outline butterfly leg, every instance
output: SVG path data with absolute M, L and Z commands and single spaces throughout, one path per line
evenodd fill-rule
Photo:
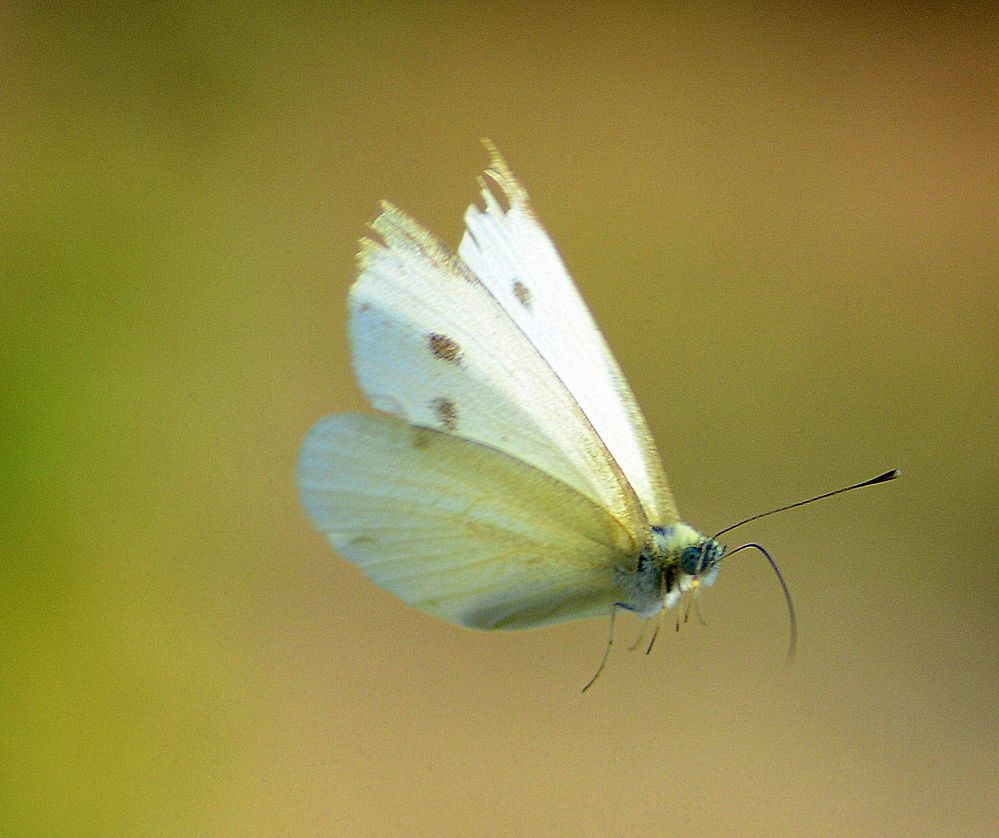
M 665 620 L 666 609 L 662 608 L 659 612 L 654 632 L 645 653 L 650 654 L 658 637 Z
M 634 651 L 641 645 L 647 628 L 652 618 L 644 619 L 639 634 L 634 643 L 628 647 L 628 652 Z
M 602 672 L 607 662 L 615 637 L 615 628 L 616 614 L 619 608 L 626 607 L 621 603 L 616 603 L 611 607 L 610 616 L 610 621 L 608 641 L 601 661 L 595 673 L 588 683 L 581 689 L 584 694 L 597 679 Z
M 702 602 L 699 595 L 699 590 L 695 591 L 694 606 L 694 610 L 699 622 L 702 626 L 706 626 L 707 624 L 706 620 L 703 614 L 702 606 Z

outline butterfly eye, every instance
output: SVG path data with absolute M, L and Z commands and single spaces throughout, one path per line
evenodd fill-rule
M 702 552 L 699 546 L 695 545 L 691 545 L 683 549 L 680 559 L 680 565 L 683 572 L 689 575 L 696 575 L 703 569 L 702 556 Z

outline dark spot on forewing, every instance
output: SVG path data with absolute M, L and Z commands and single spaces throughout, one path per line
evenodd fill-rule
M 531 299 L 532 295 L 530 289 L 518 279 L 514 280 L 512 288 L 514 295 L 517 299 L 524 307 L 529 309 L 531 306 Z
M 458 425 L 458 417 L 456 405 L 451 399 L 444 397 L 440 397 L 433 400 L 431 404 L 438 419 L 442 427 L 451 433 L 456 430 Z
M 453 364 L 458 365 L 461 360 L 462 350 L 459 344 L 451 338 L 441 334 L 433 333 L 428 336 L 428 343 L 431 353 L 437 358 Z

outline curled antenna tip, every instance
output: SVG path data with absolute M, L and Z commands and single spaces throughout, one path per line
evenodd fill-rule
M 791 621 L 791 629 L 788 650 L 786 656 L 786 665 L 791 666 L 794 662 L 796 654 L 797 640 L 797 632 L 796 621 Z
M 765 548 L 756 543 L 746 543 L 734 549 L 727 554 L 730 556 L 746 549 L 754 549 L 761 553 L 766 559 L 776 575 L 784 595 L 789 621 L 789 643 L 786 662 L 789 666 L 794 661 L 797 643 L 797 620 L 793 602 L 789 588 L 776 562 Z

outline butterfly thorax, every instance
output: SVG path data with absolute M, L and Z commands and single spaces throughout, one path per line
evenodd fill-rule
M 702 584 L 711 585 L 718 574 L 720 560 L 724 554 L 724 547 L 713 539 L 707 537 L 685 523 L 679 522 L 664 527 L 652 526 L 650 538 L 640 554 L 635 569 L 616 568 L 615 582 L 625 595 L 619 605 L 644 617 L 653 616 L 663 609 L 672 607 L 683 593 Z

